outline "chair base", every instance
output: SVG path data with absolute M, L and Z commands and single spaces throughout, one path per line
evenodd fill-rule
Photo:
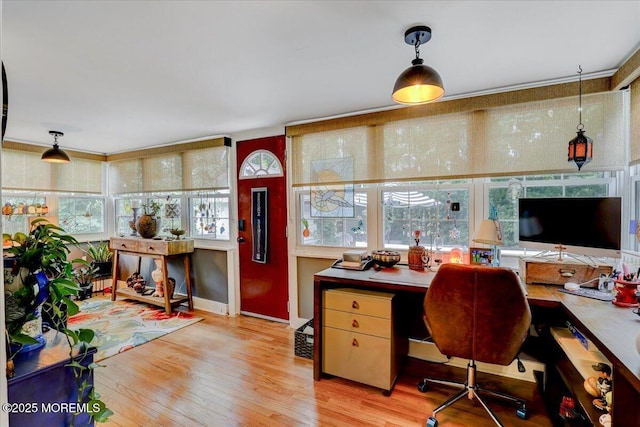
M 467 366 L 467 382 L 461 382 L 424 378 L 418 385 L 418 389 L 422 392 L 426 392 L 428 388 L 427 382 L 451 386 L 462 389 L 439 406 L 435 408 L 431 417 L 427 420 L 426 427 L 437 427 L 437 423 L 436 414 L 448 407 L 466 395 L 470 399 L 476 398 L 487 412 L 495 423 L 501 427 L 503 426 L 491 409 L 487 405 L 481 395 L 499 398 L 506 401 L 515 403 L 519 405 L 516 414 L 522 419 L 526 419 L 528 415 L 525 400 L 500 392 L 485 389 L 476 384 L 476 365 L 472 359 Z

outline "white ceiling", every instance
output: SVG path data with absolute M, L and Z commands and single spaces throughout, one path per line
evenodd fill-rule
M 413 47 L 404 43 L 404 31 L 415 23 L 431 26 L 434 38 L 421 48 L 421 57 L 441 74 L 445 85 L 445 99 L 461 95 L 559 79 L 576 79 L 578 64 L 582 65 L 585 77 L 612 74 L 640 45 L 640 1 L 260 1 L 2 1 L 1 55 L 7 71 L 9 101 L 8 124 L 5 139 L 50 145 L 49 129 L 63 131 L 60 147 L 100 153 L 111 153 L 214 136 L 242 134 L 252 130 L 282 126 L 292 122 L 392 107 L 391 90 L 396 78 L 414 57 Z

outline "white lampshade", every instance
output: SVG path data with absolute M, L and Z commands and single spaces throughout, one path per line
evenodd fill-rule
M 481 221 L 478 229 L 473 239 L 474 242 L 479 243 L 490 245 L 503 245 L 502 235 L 499 222 L 493 220 L 487 219 Z

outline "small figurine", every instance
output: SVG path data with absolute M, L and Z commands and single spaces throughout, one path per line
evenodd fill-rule
M 611 367 L 604 363 L 599 363 L 591 366 L 594 370 L 599 372 L 599 377 L 597 380 L 597 387 L 601 396 L 591 402 L 597 409 L 607 411 L 609 410 L 611 404 L 610 400 L 610 396 L 611 395 L 607 396 L 610 391 L 612 386 L 611 371 Z
M 146 286 L 146 280 L 136 271 L 129 276 L 126 280 L 127 286 L 132 288 L 138 293 L 144 293 Z

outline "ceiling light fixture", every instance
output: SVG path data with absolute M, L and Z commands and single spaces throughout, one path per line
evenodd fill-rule
M 441 77 L 433 68 L 423 64 L 423 60 L 419 56 L 419 47 L 430 40 L 432 35 L 431 29 L 426 26 L 416 26 L 409 29 L 405 32 L 405 42 L 415 47 L 416 58 L 412 62 L 412 66 L 406 69 L 397 79 L 394 86 L 392 97 L 395 102 L 407 105 L 415 105 L 422 104 L 434 101 L 442 97 L 444 93 L 444 89 Z
M 68 155 L 58 146 L 58 137 L 62 137 L 64 134 L 58 131 L 49 131 L 49 134 L 54 137 L 54 141 L 53 148 L 46 150 L 43 154 L 41 158 L 44 161 L 54 163 L 69 163 L 70 159 Z
M 580 64 L 578 73 L 580 77 L 579 78 L 579 123 L 577 127 L 577 136 L 569 142 L 568 151 L 568 160 L 569 162 L 573 161 L 578 167 L 580 172 L 582 166 L 590 162 L 592 158 L 593 140 L 584 134 L 584 126 L 582 122 L 582 106 L 581 102 L 582 88 L 581 78 L 582 70 Z

